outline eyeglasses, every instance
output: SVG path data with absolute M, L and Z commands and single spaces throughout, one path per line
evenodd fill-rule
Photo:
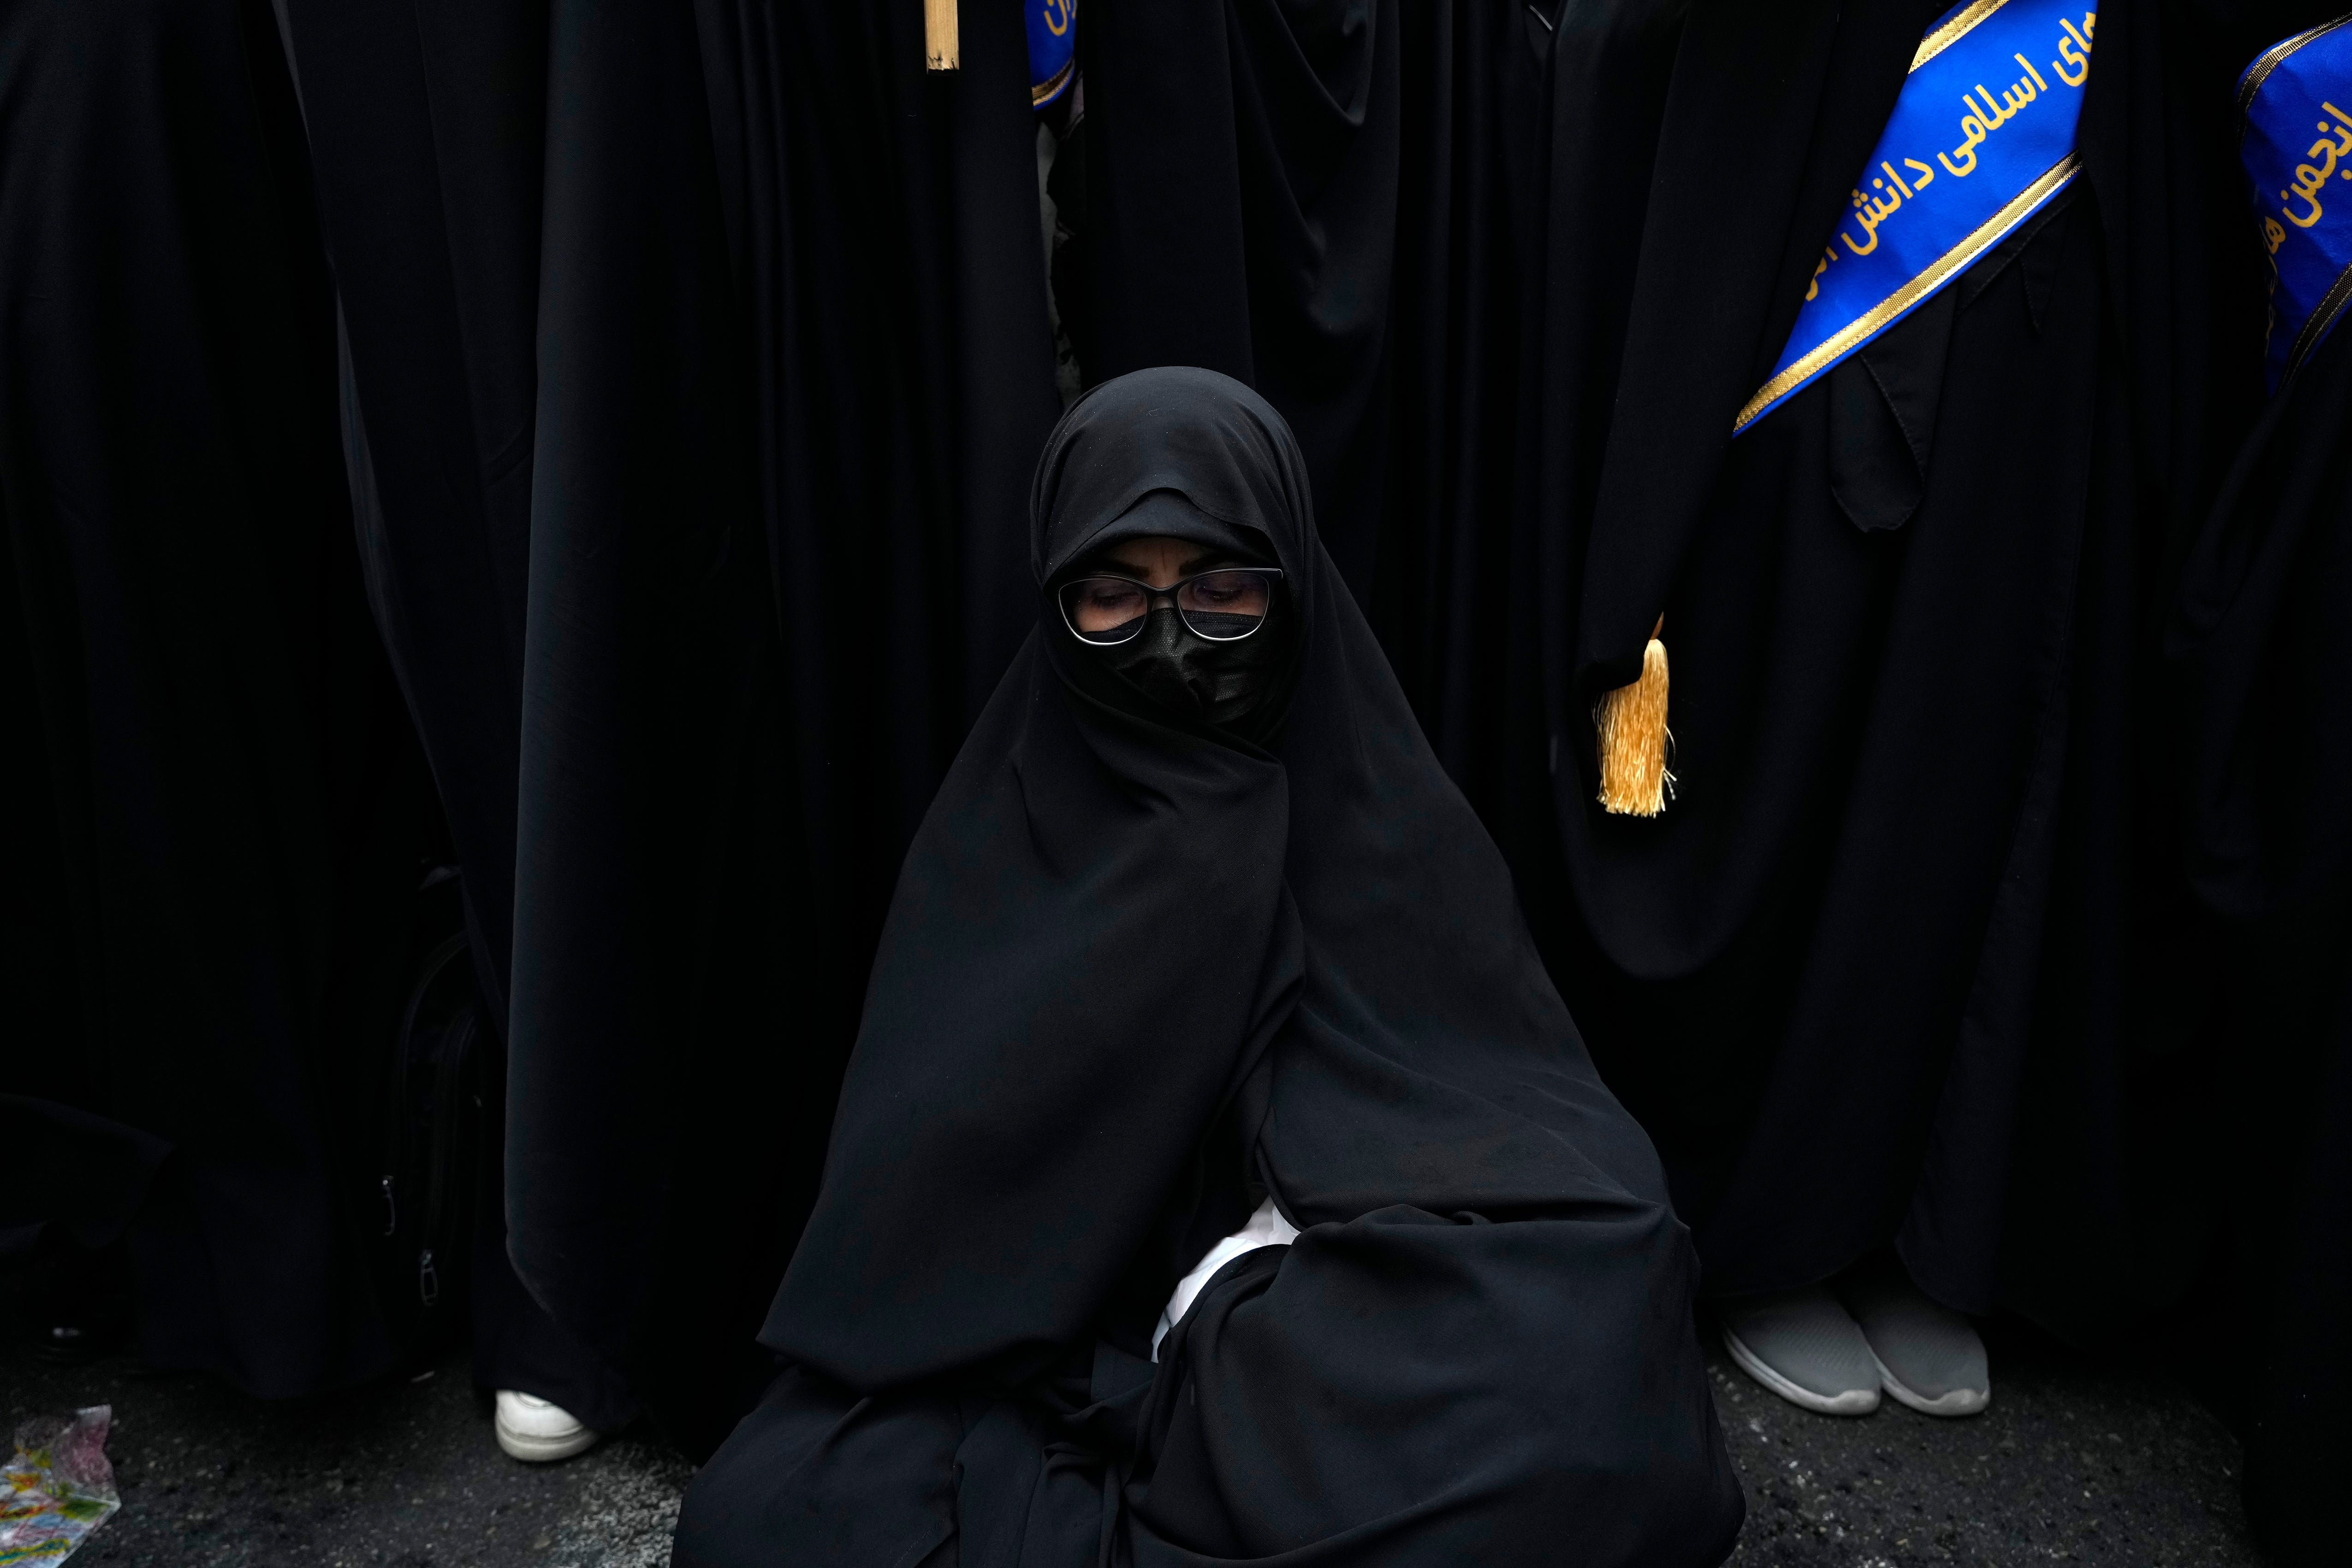
M 1205 641 L 1230 642 L 1247 637 L 1264 624 L 1284 574 L 1276 567 L 1227 567 L 1198 573 L 1162 588 L 1121 576 L 1099 575 L 1076 578 L 1061 585 L 1055 594 L 1065 622 L 1078 639 L 1096 646 L 1116 646 L 1139 636 L 1152 609 L 1162 600 L 1171 601 L 1184 626 Z

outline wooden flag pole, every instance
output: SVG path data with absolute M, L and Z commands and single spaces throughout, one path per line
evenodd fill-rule
M 924 0 L 927 68 L 935 71 L 951 71 L 960 69 L 960 48 L 958 0 Z

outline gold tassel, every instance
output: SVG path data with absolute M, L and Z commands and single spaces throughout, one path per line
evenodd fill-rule
M 1664 626 L 1661 616 L 1646 646 L 1642 674 L 1634 682 L 1607 692 L 1594 709 L 1601 776 L 1598 799 L 1608 813 L 1652 817 L 1662 814 L 1675 779 L 1665 764 L 1672 736 L 1667 725 L 1669 675 L 1666 651 L 1659 637 Z
M 960 45 L 958 0 L 924 0 L 927 68 L 935 71 L 951 71 L 960 69 Z

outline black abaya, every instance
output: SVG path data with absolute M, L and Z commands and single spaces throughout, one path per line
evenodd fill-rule
M 1020 637 L 1019 522 L 1028 466 L 1056 410 L 1025 61 L 1017 15 L 968 18 L 963 71 L 925 75 L 919 5 L 559 4 L 551 11 L 527 627 L 523 659 L 509 1194 L 514 1258 L 536 1297 L 616 1365 L 690 1453 L 714 1446 L 772 1367 L 751 1340 L 809 1205 L 863 979 L 899 857 L 967 722 Z
M 2339 326 L 2282 387 L 2243 447 L 2189 563 L 2173 642 L 2189 700 L 2193 877 L 2199 894 L 2230 925 L 2231 998 L 2220 1076 L 2231 1122 L 2221 1202 L 2229 1225 L 2221 1259 L 2226 1283 L 2202 1331 L 2221 1350 L 2211 1368 L 2245 1443 L 2245 1500 L 2258 1536 L 2279 1562 L 2299 1567 L 2341 1560 L 2343 1528 L 2333 1489 L 2352 1460 L 2340 1416 L 2349 1389 L 2339 1346 L 2352 1296 L 2352 342 Z
M 868 8 L 712 0 L 697 7 L 289 4 L 349 341 L 349 404 L 372 590 L 461 844 L 480 967 L 500 999 L 514 986 L 515 1249 L 534 1295 L 614 1363 L 688 1450 L 708 1451 L 765 1373 L 751 1337 L 809 1202 L 865 972 L 905 845 L 964 731 L 1026 629 L 1021 541 L 1028 470 L 1057 409 L 1037 207 L 1036 133 L 1016 12 L 967 16 L 961 71 L 927 75 L 916 0 Z M 675 1097 L 644 1089 L 649 1049 Z
M 378 1094 L 423 914 L 415 891 L 433 840 L 429 789 L 361 589 L 336 436 L 333 317 L 294 98 L 268 6 L 224 0 L 45 1 L 9 8 L 0 29 L 0 481 L 10 594 L 0 612 L 0 660 L 11 722 L 10 927 L 40 934 L 9 957 L 10 1001 L 37 1028 L 11 1028 L 0 1144 L 45 1166 L 39 1179 L 11 1184 L 0 1226 L 54 1220 L 87 1245 L 128 1230 L 143 1355 L 155 1365 L 213 1369 L 258 1394 L 296 1395 L 348 1384 L 389 1368 L 401 1348 L 377 1300 L 368 1248 Z
M 2294 26 L 2276 14 L 2311 4 L 2193 3 L 2153 7 L 2158 33 L 2133 25 L 2130 115 L 2104 121 L 2108 167 L 2130 169 L 2125 225 L 2110 236 L 2115 298 L 2129 350 L 2137 492 L 2129 519 L 2095 520 L 2087 542 L 2067 678 L 2067 737 L 2039 957 L 2008 1139 L 2009 1194 L 1999 1211 L 1999 1301 L 2080 1342 L 2103 1343 L 2180 1298 L 2223 1215 L 2217 1187 L 2178 1152 L 2210 1135 L 2214 1084 L 2230 1070 L 2220 1026 L 2228 935 L 2191 893 L 2180 857 L 2189 810 L 2177 689 L 2165 668 L 2162 638 L 2179 593 L 2183 555 L 2262 397 L 2260 253 L 2246 241 L 2232 88 L 2245 58 Z
M 950 74 L 925 71 L 921 6 L 910 0 L 852 8 L 802 0 L 704 0 L 697 11 L 728 244 L 740 315 L 751 500 L 768 551 L 790 771 L 781 826 L 794 859 L 791 1043 L 802 1078 L 793 1149 L 793 1224 L 812 1200 L 828 1120 L 898 863 L 948 764 L 1027 630 L 1024 547 L 1027 477 L 1057 413 L 1026 49 L 1017 7 L 971 8 L 962 20 L 962 68 Z
M 287 17 L 341 322 L 343 434 L 369 598 L 430 763 L 457 854 L 475 973 L 499 1040 L 504 1038 L 512 933 L 521 655 L 535 400 L 534 342 L 545 50 L 545 9 L 534 5 L 294 4 Z M 489 1191 L 478 1209 L 470 1317 L 477 1383 L 549 1398 L 596 1430 L 618 1430 L 636 1413 L 629 1391 L 529 1297 L 506 1258 L 500 1091 L 488 1096 L 492 1120 L 482 1167 Z M 492 1041 L 490 1080 L 502 1079 L 502 1050 Z
M 2074 187 L 1934 298 L 1733 441 L 1733 418 L 1778 356 L 1829 234 L 1940 3 L 1695 8 L 1675 68 L 1627 331 L 1623 374 L 1588 533 L 1566 512 L 1575 617 L 1545 666 L 1549 758 L 1572 904 L 1554 952 L 1603 1070 L 1657 1139 L 1715 1292 L 1776 1290 L 1819 1281 L 1891 1242 L 1930 1292 L 1973 1310 L 1994 1300 L 2020 1096 L 2074 729 L 2134 701 L 2130 666 L 2169 526 L 2158 472 L 2195 492 L 2201 427 L 2193 358 L 2206 314 L 2172 267 L 2156 7 L 2103 10 Z M 1660 613 L 1672 661 L 1673 799 L 1657 819 L 1606 816 L 1597 803 L 1591 703 L 1634 674 Z M 2120 641 L 2123 673 L 2080 685 Z M 1719 178 L 1724 148 L 1738 146 L 1740 178 Z
M 694 1483 L 678 1530 L 680 1563 L 913 1562 L 943 1546 L 961 1563 L 1433 1562 L 1551 1562 L 1567 1541 L 1591 1563 L 1712 1563 L 1727 1552 L 1742 1513 L 1688 1319 L 1692 1259 L 1647 1141 L 1600 1083 L 1517 915 L 1502 861 L 1431 752 L 1311 523 L 1307 468 L 1277 414 L 1213 373 L 1162 369 L 1103 385 L 1067 416 L 1039 465 L 1032 563 L 1042 584 L 1108 537 L 1143 495 L 1171 489 L 1221 528 L 1262 533 L 1286 574 L 1297 644 L 1286 708 L 1250 721 L 1255 741 L 1157 708 L 1068 636 L 1051 605 L 975 729 L 907 858 L 844 1092 L 819 1203 L 762 1334 L 791 1366 Z M 1220 1270 L 1150 1359 L 1153 1313 L 1209 1244 L 1241 1225 L 1260 1189 L 1303 1234 L 1287 1251 L 1252 1251 Z
M 672 5 L 556 4 L 551 10 L 525 623 L 522 650 L 506 1180 L 509 1255 L 536 1300 L 613 1367 L 688 1452 L 704 1452 L 755 1389 L 765 1360 L 750 1342 L 762 1285 L 778 1275 L 791 1233 L 782 1176 L 795 1151 L 743 1110 L 747 1100 L 796 1111 L 806 1097 L 790 1025 L 795 972 L 784 913 L 796 870 L 780 806 L 788 800 L 766 546 L 749 502 L 737 315 L 693 16 Z

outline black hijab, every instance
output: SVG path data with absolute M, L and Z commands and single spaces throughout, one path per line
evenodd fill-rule
M 1647 1140 L 1601 1085 L 1527 936 L 1501 858 L 1429 750 L 1353 599 L 1316 537 L 1305 464 L 1290 430 L 1264 399 L 1221 374 L 1164 367 L 1108 382 L 1072 407 L 1045 446 L 1033 495 L 1032 569 L 1041 587 L 1106 541 L 1142 498 L 1171 491 L 1213 528 L 1255 530 L 1285 572 L 1297 658 L 1287 698 L 1251 736 L 1154 704 L 1068 635 L 1050 603 L 964 748 L 908 854 L 873 975 L 816 1208 L 761 1337 L 797 1363 L 864 1391 L 959 1371 L 1026 1376 L 1087 1335 L 1171 1204 L 1193 1188 L 1212 1127 L 1237 1123 L 1256 1179 L 1301 1228 L 1397 1205 L 1486 1219 L 1663 1217 L 1664 1184 Z

